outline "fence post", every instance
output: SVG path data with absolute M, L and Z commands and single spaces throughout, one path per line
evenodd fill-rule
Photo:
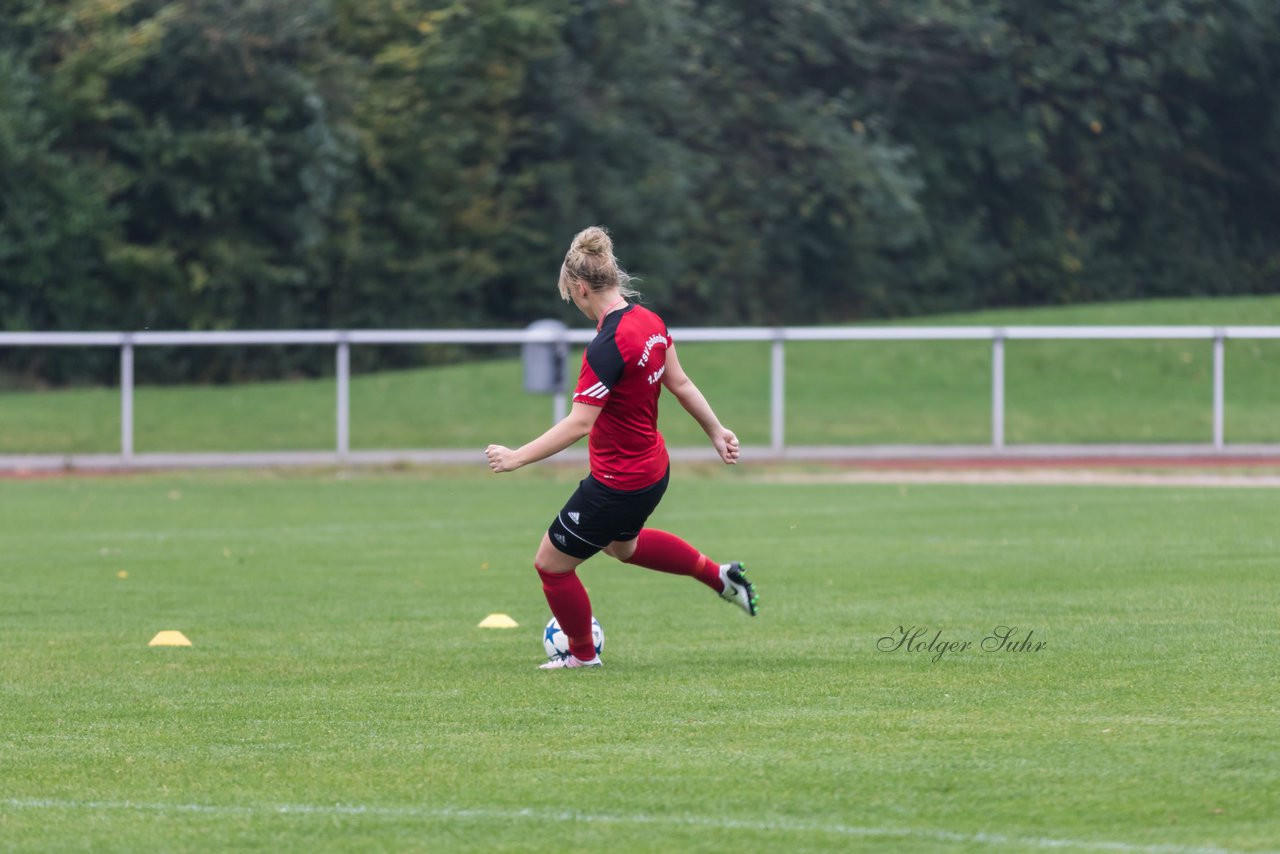
M 565 388 L 566 377 L 561 376 L 558 382 L 559 388 L 553 394 L 553 425 L 557 424 L 567 416 L 569 409 L 569 393 Z M 558 332 L 558 339 L 555 344 L 556 352 L 563 373 L 563 366 L 567 364 L 569 353 L 569 343 L 565 335 L 565 330 L 563 326 Z M 571 376 L 569 381 L 574 381 Z
M 339 458 L 345 458 L 349 453 L 350 448 L 349 435 L 349 389 L 350 367 L 350 348 L 349 337 L 346 332 L 339 332 L 336 354 L 336 451 Z
M 785 436 L 785 350 L 783 329 L 779 328 L 774 330 L 774 336 L 771 347 L 771 448 L 774 454 L 781 454 L 784 448 Z
M 992 445 L 995 450 L 1002 450 L 1005 445 L 1005 394 L 1004 355 L 1005 333 L 1003 329 L 996 329 L 993 334 L 992 343 L 992 388 L 991 411 L 991 437 Z
M 131 465 L 134 453 L 133 399 L 134 395 L 134 354 L 133 335 L 126 333 L 122 337 L 121 352 L 121 455 L 124 465 Z
M 1225 440 L 1224 431 L 1224 394 L 1225 331 L 1219 328 L 1215 330 L 1213 344 L 1213 444 L 1216 449 L 1223 449 Z

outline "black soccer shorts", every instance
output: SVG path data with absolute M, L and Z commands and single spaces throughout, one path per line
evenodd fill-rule
M 548 535 L 553 545 L 561 552 L 585 560 L 615 541 L 627 541 L 635 538 L 664 495 L 669 482 L 669 470 L 653 485 L 637 491 L 620 491 L 606 486 L 589 474 L 581 482 L 548 529 Z

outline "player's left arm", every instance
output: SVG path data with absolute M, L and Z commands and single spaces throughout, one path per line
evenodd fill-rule
M 664 387 L 675 396 L 682 406 L 699 424 L 705 432 L 725 464 L 731 465 L 737 463 L 740 453 L 739 442 L 735 434 L 721 423 L 706 398 L 682 368 L 672 344 L 665 353 L 665 367 L 662 379 Z
M 588 434 L 602 411 L 602 407 L 574 402 L 568 415 L 536 439 L 515 450 L 493 443 L 486 448 L 486 454 L 490 468 L 497 473 L 513 471 L 523 466 L 543 460 L 567 448 Z

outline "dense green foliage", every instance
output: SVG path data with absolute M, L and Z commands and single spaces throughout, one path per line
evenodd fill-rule
M 553 288 L 559 257 L 576 229 L 597 221 L 614 229 L 622 259 L 674 323 L 798 322 L 1153 295 L 1263 292 L 1280 286 L 1280 8 L 1271 0 L 923 0 L 904 3 L 688 0 L 657 4 L 591 0 L 0 0 L 0 329 L 361 327 L 515 325 L 558 311 Z M 161 367 L 179 376 L 194 368 L 176 356 Z

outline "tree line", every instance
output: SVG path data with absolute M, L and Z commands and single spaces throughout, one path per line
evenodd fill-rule
M 0 327 L 9 330 L 323 328 L 517 326 L 544 315 L 571 318 L 554 293 L 559 261 L 575 231 L 603 223 L 650 300 L 675 324 L 825 323 L 947 310 L 1153 296 L 1276 291 L 1280 274 L 1280 5 L 1262 0 L 628 0 L 0 0 Z M 249 355 L 214 369 L 191 354 L 164 362 L 173 376 L 253 370 Z

